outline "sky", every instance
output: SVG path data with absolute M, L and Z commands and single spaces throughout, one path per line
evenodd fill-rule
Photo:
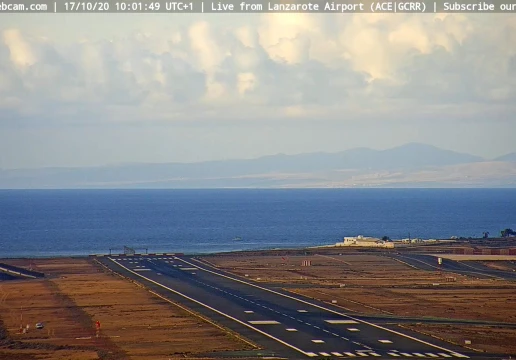
M 250 158 L 279 153 L 291 154 L 320 151 L 335 152 L 357 147 L 384 149 L 412 142 L 419 142 L 490 158 L 516 152 L 516 14 L 152 14 L 1 14 L 0 19 L 0 169 L 69 166 L 89 166 L 141 162 L 189 162 L 222 159 Z

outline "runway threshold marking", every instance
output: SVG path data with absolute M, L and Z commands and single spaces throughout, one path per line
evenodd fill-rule
M 343 355 L 341 353 L 337 352 L 333 352 L 330 354 L 336 355 L 334 356 L 342 357 Z
M 453 357 L 451 355 L 443 353 L 438 353 L 439 356 L 440 354 L 440 356 L 448 358 Z
M 451 350 L 428 342 L 400 332 L 390 329 L 384 327 L 367 321 L 358 319 L 353 317 L 325 307 L 323 306 L 311 303 L 308 301 L 301 299 L 266 288 L 259 285 L 250 283 L 246 281 L 242 280 L 207 269 L 203 267 L 199 267 L 199 271 L 200 270 L 244 284 L 287 298 L 294 300 L 301 303 L 327 311 L 370 326 L 398 335 L 403 337 L 432 347 L 441 350 L 447 351 L 447 352 L 459 354 L 465 358 L 470 358 L 466 356 L 455 352 Z M 196 266 L 190 262 L 180 258 L 175 257 L 175 259 L 183 262 L 192 266 Z M 198 262 L 202 264 L 199 260 Z
M 424 354 L 434 358 L 439 357 L 438 355 L 431 353 L 426 353 Z
M 353 353 L 349 352 L 344 352 L 344 354 L 346 354 L 348 356 L 352 357 L 356 357 L 357 355 Z
M 396 353 L 392 352 L 388 352 L 387 354 L 388 354 L 395 357 L 399 357 L 400 355 Z
M 158 282 L 148 278 L 134 271 L 119 263 L 113 259 L 109 258 L 110 261 L 130 272 L 169 291 L 174 293 L 198 304 L 219 314 L 232 320 L 253 330 L 290 348 L 307 356 L 312 357 L 317 356 L 317 354 L 310 352 L 306 352 L 300 349 L 295 346 L 284 341 L 253 326 L 230 315 L 225 313 L 186 295 L 178 291 L 164 285 Z

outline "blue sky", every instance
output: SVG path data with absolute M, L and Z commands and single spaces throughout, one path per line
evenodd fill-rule
M 421 142 L 490 158 L 516 151 L 516 16 L 512 14 L 473 15 L 455 14 L 221 14 L 213 15 L 191 14 L 169 15 L 12 14 L 0 16 L 0 168 L 63 166 L 86 166 L 138 162 L 184 162 L 236 158 L 249 158 L 278 153 L 297 153 L 317 151 L 339 151 L 355 147 L 387 148 L 410 142 Z

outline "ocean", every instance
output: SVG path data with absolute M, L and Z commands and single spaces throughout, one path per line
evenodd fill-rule
M 360 235 L 380 237 L 385 235 L 395 239 L 410 237 L 431 238 L 448 238 L 452 236 L 480 237 L 485 230 L 497 236 L 503 228 L 516 228 L 516 189 L 337 189 L 275 190 L 221 189 L 217 190 L 0 190 L 0 257 L 37 257 L 83 255 L 123 251 L 123 246 L 129 246 L 140 252 L 168 252 L 203 253 L 243 250 L 300 247 L 331 244 L 341 241 L 342 237 Z

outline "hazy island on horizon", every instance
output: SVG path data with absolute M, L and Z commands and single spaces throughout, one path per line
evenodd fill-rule
M 442 149 L 426 144 L 410 143 L 405 145 L 385 150 L 375 150 L 367 148 L 357 148 L 335 153 L 318 152 L 293 155 L 278 154 L 252 159 L 221 160 L 192 163 L 140 163 L 92 167 L 21 169 L 0 169 L 0 189 L 63 188 L 178 188 L 301 188 L 406 187 L 426 188 L 485 187 L 516 187 L 516 152 L 492 159 Z

